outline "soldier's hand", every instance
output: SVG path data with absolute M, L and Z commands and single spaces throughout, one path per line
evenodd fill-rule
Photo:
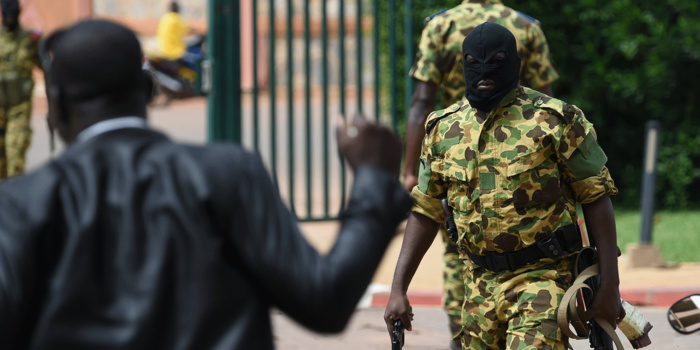
M 363 166 L 370 166 L 380 168 L 398 176 L 398 172 L 401 160 L 402 146 L 397 136 L 387 127 L 376 125 L 367 121 L 364 117 L 358 114 L 353 119 L 350 123 L 346 123 L 343 118 L 338 122 L 337 131 L 338 146 L 339 150 L 353 169 Z
M 601 287 L 595 294 L 590 305 L 586 310 L 586 317 L 590 320 L 596 317 L 600 317 L 603 319 L 608 321 L 612 326 L 614 330 L 626 315 L 625 311 L 621 304 L 619 293 L 619 290 L 615 288 L 607 288 Z
M 405 330 L 411 331 L 412 329 L 411 321 L 413 320 L 413 314 L 411 310 L 407 296 L 402 293 L 392 293 L 385 311 L 384 318 L 390 338 L 393 339 L 394 323 L 396 320 L 401 319 Z

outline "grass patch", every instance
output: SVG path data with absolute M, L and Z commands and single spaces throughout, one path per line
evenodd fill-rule
M 700 262 L 700 211 L 659 211 L 655 213 L 652 234 L 652 243 L 659 246 L 666 261 L 671 262 Z M 616 225 L 619 245 L 624 254 L 628 243 L 639 243 L 641 234 L 641 220 L 639 211 L 623 210 L 616 210 Z

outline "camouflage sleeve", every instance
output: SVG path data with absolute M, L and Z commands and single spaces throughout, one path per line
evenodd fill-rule
M 436 18 L 428 22 L 424 28 L 418 46 L 416 56 L 416 60 L 409 73 L 409 76 L 418 80 L 426 82 L 432 82 L 439 85 L 442 80 L 442 74 L 438 67 L 440 52 L 440 35 L 438 30 L 440 26 L 436 24 L 440 20 Z
M 532 88 L 537 89 L 552 83 L 557 80 L 559 76 L 552 63 L 549 48 L 544 34 L 539 25 L 533 23 L 527 30 L 528 43 L 526 47 L 528 54 L 522 61 L 523 68 L 521 75 L 521 84 Z
M 581 110 L 571 105 L 566 105 L 563 112 L 573 117 L 571 123 L 567 125 L 557 148 L 559 152 L 562 165 L 562 176 L 574 194 L 576 201 L 583 204 L 591 203 L 606 194 L 615 196 L 618 192 L 606 166 L 607 157 L 598 143 L 595 131 L 592 124 L 585 117 Z
M 418 186 L 413 187 L 411 195 L 415 202 L 412 211 L 423 215 L 439 223 L 445 222 L 445 215 L 441 206 L 441 200 L 445 195 L 446 191 L 446 187 L 442 177 L 439 173 L 432 170 L 434 161 L 433 150 L 433 145 L 439 141 L 440 136 L 437 128 L 433 128 L 431 132 L 424 138 L 420 159 L 419 170 L 418 174 L 419 180 Z M 434 111 L 427 119 L 427 123 L 437 115 Z

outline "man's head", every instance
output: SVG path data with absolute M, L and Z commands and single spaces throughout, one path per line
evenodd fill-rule
M 11 31 L 14 31 L 19 25 L 19 20 L 20 8 L 18 0 L 1 0 L 0 4 L 2 16 L 2 25 Z
M 108 21 L 93 20 L 83 22 L 55 33 L 46 40 L 46 50 L 52 57 L 47 76 L 47 95 L 49 102 L 49 120 L 65 141 L 70 142 L 84 128 L 101 120 L 123 116 L 145 116 L 146 95 L 145 88 L 146 79 L 142 70 L 142 56 L 140 44 L 133 32 L 118 24 Z
M 462 45 L 463 64 L 466 87 L 465 96 L 473 107 L 483 111 L 489 111 L 494 107 L 510 92 L 517 87 L 519 80 L 519 74 L 521 61 L 517 51 L 516 39 L 511 32 L 503 26 L 489 22 L 485 22 L 472 30 L 466 37 Z
M 179 5 L 177 1 L 172 1 L 170 4 L 170 11 L 172 12 L 179 13 L 180 9 Z

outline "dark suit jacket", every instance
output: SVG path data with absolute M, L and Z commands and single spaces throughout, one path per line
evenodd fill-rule
M 273 347 L 269 308 L 275 306 L 308 328 L 321 332 L 342 331 L 370 280 L 396 228 L 410 207 L 410 200 L 394 178 L 379 169 L 361 168 L 356 172 L 351 196 L 336 244 L 328 256 L 321 256 L 301 235 L 294 218 L 285 207 L 258 157 L 233 145 L 186 146 L 173 143 L 164 135 L 148 130 L 123 128 L 71 146 L 61 156 L 32 173 L 0 184 L 0 349 L 269 349 Z

